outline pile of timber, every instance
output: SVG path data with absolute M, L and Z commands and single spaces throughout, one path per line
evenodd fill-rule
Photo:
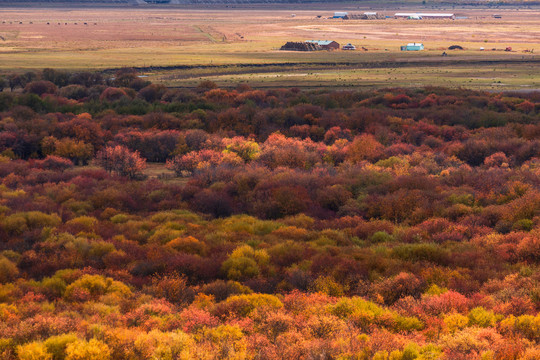
M 347 19 L 356 20 L 369 20 L 382 19 L 385 17 L 383 16 L 378 14 L 376 15 L 356 14 L 349 14 L 347 17 Z
M 287 42 L 286 44 L 282 46 L 280 50 L 297 51 L 315 51 L 322 50 L 322 48 L 318 45 L 313 43 L 299 42 Z

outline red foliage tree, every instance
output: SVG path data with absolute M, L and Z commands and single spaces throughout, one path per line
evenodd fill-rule
M 125 176 L 132 179 L 141 177 L 143 171 L 146 167 L 146 160 L 140 157 L 139 152 L 132 152 L 124 146 L 116 146 L 112 147 L 107 147 L 99 152 L 97 153 L 95 161 L 97 165 L 102 167 L 109 172 L 114 172 L 121 176 Z
M 53 83 L 49 81 L 45 81 L 41 80 L 43 81 L 35 81 L 28 83 L 25 87 L 25 92 L 32 93 L 40 96 L 44 94 L 55 94 L 57 89 L 56 85 Z

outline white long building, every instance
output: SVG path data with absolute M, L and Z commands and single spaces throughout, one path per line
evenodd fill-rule
M 455 19 L 455 14 L 451 13 L 395 13 L 394 17 L 397 18 L 409 18 L 418 19 L 416 18 L 425 19 Z

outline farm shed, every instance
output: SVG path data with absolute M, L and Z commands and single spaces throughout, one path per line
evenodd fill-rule
M 424 50 L 424 45 L 421 43 L 410 43 L 404 46 L 401 46 L 401 51 L 417 51 Z
M 424 19 L 455 19 L 455 14 L 451 13 L 395 13 L 394 17 L 397 19 L 397 18 L 414 19 L 419 19 L 417 18 Z
M 347 17 L 348 16 L 348 12 L 335 12 L 333 18 L 340 18 L 342 19 Z
M 329 40 L 307 40 L 304 42 L 308 43 L 315 44 L 319 46 L 324 50 L 336 50 L 340 48 L 340 44 L 335 41 Z

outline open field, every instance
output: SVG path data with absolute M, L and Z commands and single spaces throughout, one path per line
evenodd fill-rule
M 540 75 L 537 71 L 538 63 L 485 64 L 475 68 L 471 65 L 446 62 L 439 65 L 423 66 L 401 66 L 397 64 L 375 68 L 363 68 L 359 65 L 338 66 L 333 68 L 312 66 L 304 66 L 295 70 L 290 67 L 273 71 L 263 72 L 254 68 L 250 68 L 252 72 L 234 67 L 229 68 L 229 73 L 212 74 L 208 71 L 203 73 L 199 76 L 181 75 L 176 71 L 164 71 L 162 75 L 156 75 L 156 79 L 171 86 L 195 87 L 201 80 L 212 80 L 222 87 L 234 86 L 239 83 L 247 83 L 256 88 L 269 88 L 278 86 L 291 87 L 297 86 L 313 88 L 322 87 L 344 87 L 348 86 L 379 87 L 422 86 L 427 84 L 437 86 L 458 87 L 462 86 L 477 89 L 538 89 L 540 85 Z M 407 80 L 404 84 L 404 76 Z
M 248 80 L 256 86 L 287 86 L 330 87 L 346 85 L 387 86 L 413 86 L 428 84 L 482 88 L 540 88 L 540 75 L 533 69 L 540 61 L 540 55 L 535 55 L 533 50 L 540 51 L 540 10 L 481 10 L 477 9 L 447 10 L 469 18 L 457 20 L 344 20 L 325 19 L 333 14 L 330 10 L 294 10 L 295 18 L 291 10 L 269 9 L 239 9 L 203 10 L 171 8 L 143 9 L 62 9 L 8 8 L 3 10 L 0 26 L 0 70 L 6 72 L 24 69 L 40 69 L 47 67 L 70 70 L 91 69 L 111 69 L 128 66 L 141 67 L 153 81 L 160 81 L 170 86 L 193 86 L 203 79 L 212 79 L 222 86 Z M 333 39 L 342 44 L 350 42 L 368 51 L 304 52 L 284 52 L 277 49 L 287 41 L 301 41 L 307 39 Z M 399 46 L 413 41 L 425 43 L 426 50 L 419 53 L 400 53 Z M 441 52 L 456 43 L 466 50 L 449 53 L 449 57 L 441 58 Z M 502 14 L 502 19 L 491 18 L 494 12 Z M 389 16 L 395 12 L 392 8 L 383 12 Z M 513 52 L 504 52 L 505 47 L 512 47 Z

